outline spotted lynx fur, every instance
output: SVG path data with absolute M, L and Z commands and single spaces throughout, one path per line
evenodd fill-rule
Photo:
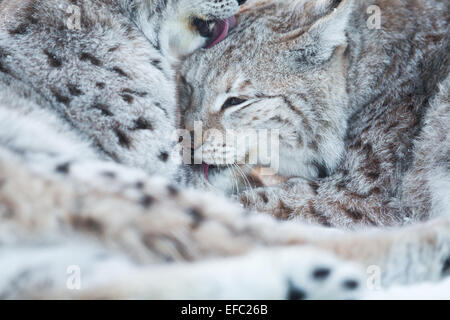
M 370 226 L 384 226 L 403 225 L 449 214 L 450 174 L 449 38 L 450 2 L 438 0 L 416 1 L 371 0 L 323 1 L 257 1 L 241 11 L 238 17 L 239 25 L 224 42 L 208 51 L 202 50 L 188 59 L 183 68 L 185 87 L 185 122 L 188 129 L 193 130 L 195 121 L 202 121 L 204 133 L 209 129 L 280 129 L 279 174 L 291 178 L 279 186 L 258 188 L 241 193 L 241 200 L 247 206 L 283 219 L 303 221 L 329 226 L 353 229 Z M 236 145 L 215 143 L 216 135 L 197 136 L 195 148 L 206 163 L 213 164 L 227 154 L 235 153 Z M 211 184 L 226 190 L 232 188 L 237 172 L 223 168 L 209 173 Z M 381 28 L 368 28 L 367 21 L 370 16 L 367 9 L 374 5 L 381 11 Z M 251 145 L 237 156 L 239 161 L 255 151 Z
M 174 158 L 172 132 L 177 123 L 174 71 L 178 60 L 206 42 L 190 24 L 192 17 L 211 20 L 227 18 L 237 10 L 238 1 L 128 1 L 123 0 L 89 1 L 1 0 L 0 6 L 0 298 L 259 298 L 263 299 L 340 298 L 356 298 L 363 294 L 364 268 L 372 264 L 381 266 L 383 285 L 439 279 L 448 273 L 450 249 L 450 225 L 447 219 L 405 229 L 354 233 L 277 221 L 268 216 L 248 212 L 213 194 L 177 186 L 184 178 L 184 170 Z M 80 29 L 67 29 L 67 5 L 77 5 L 81 12 Z M 81 290 L 71 290 L 69 274 L 73 268 L 81 270 Z

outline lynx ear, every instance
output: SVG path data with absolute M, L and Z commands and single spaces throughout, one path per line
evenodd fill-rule
M 289 44 L 290 55 L 294 55 L 298 63 L 310 64 L 315 64 L 322 63 L 329 60 L 338 46 L 345 45 L 347 40 L 346 35 L 346 30 L 353 6 L 353 0 L 316 0 L 306 3 L 303 9 L 308 11 L 308 17 L 317 17 L 317 20 L 304 32 L 303 32 Z

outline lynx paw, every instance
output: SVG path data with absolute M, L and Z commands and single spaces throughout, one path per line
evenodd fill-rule
M 164 299 L 200 299 L 239 300 L 244 299 L 271 300 L 330 299 L 356 299 L 363 296 L 362 271 L 358 266 L 340 260 L 326 252 L 306 247 L 300 248 L 280 248 L 264 249 L 250 253 L 240 257 L 223 258 L 218 260 L 198 263 L 186 263 L 152 268 L 140 274 L 134 273 L 133 278 L 123 281 L 121 285 L 110 287 L 94 293 L 108 296 L 113 293 L 113 298 Z
M 292 300 L 307 299 L 355 299 L 361 296 L 363 289 L 363 272 L 357 265 L 340 260 L 332 255 L 322 251 L 308 248 L 298 249 L 285 249 L 273 253 L 273 261 L 275 261 L 276 268 L 280 271 L 280 279 L 284 285 L 284 292 L 280 292 L 279 298 Z

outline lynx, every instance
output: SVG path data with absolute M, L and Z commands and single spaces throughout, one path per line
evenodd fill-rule
M 258 1 L 248 4 L 238 15 L 238 25 L 225 41 L 210 50 L 200 50 L 186 61 L 182 70 L 184 121 L 187 129 L 193 130 L 196 121 L 203 124 L 203 135 L 195 135 L 194 159 L 204 162 L 203 170 L 208 172 L 208 179 L 215 188 L 236 192 L 235 180 L 253 168 L 248 165 L 220 165 L 229 154 L 237 156 L 231 160 L 244 162 L 249 155 L 257 153 L 257 145 L 247 144 L 239 150 L 237 144 L 217 142 L 217 134 L 207 134 L 212 128 L 224 134 L 228 130 L 259 129 L 279 129 L 279 174 L 285 181 L 275 186 L 267 186 L 239 192 L 237 196 L 247 207 L 284 219 L 349 229 L 407 224 L 449 214 L 450 180 L 449 31 L 450 5 L 448 1 L 433 0 L 421 1 L 298 0 L 294 1 Z M 380 29 L 368 27 L 368 8 L 375 5 L 381 11 Z
M 233 15 L 243 1 L 182 0 L 154 1 L 108 0 L 104 1 L 2 0 L 0 8 L 0 299 L 34 298 L 187 298 L 248 299 L 360 298 L 365 295 L 365 267 L 375 264 L 383 271 L 380 276 L 383 285 L 403 284 L 426 280 L 438 280 L 449 273 L 450 221 L 442 220 L 403 229 L 354 233 L 278 221 L 269 216 L 250 212 L 215 194 L 188 188 L 183 185 L 185 167 L 177 163 L 172 132 L 177 122 L 175 75 L 177 64 L 198 47 L 215 48 L 234 25 Z M 434 104 L 438 108 L 448 93 L 444 87 Z M 80 12 L 79 28 L 74 13 Z

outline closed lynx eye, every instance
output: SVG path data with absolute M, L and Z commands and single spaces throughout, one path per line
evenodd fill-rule
M 246 99 L 235 97 L 230 97 L 232 98 L 228 98 L 222 106 L 222 110 L 223 110 L 229 107 L 238 105 L 243 103 L 247 101 Z

